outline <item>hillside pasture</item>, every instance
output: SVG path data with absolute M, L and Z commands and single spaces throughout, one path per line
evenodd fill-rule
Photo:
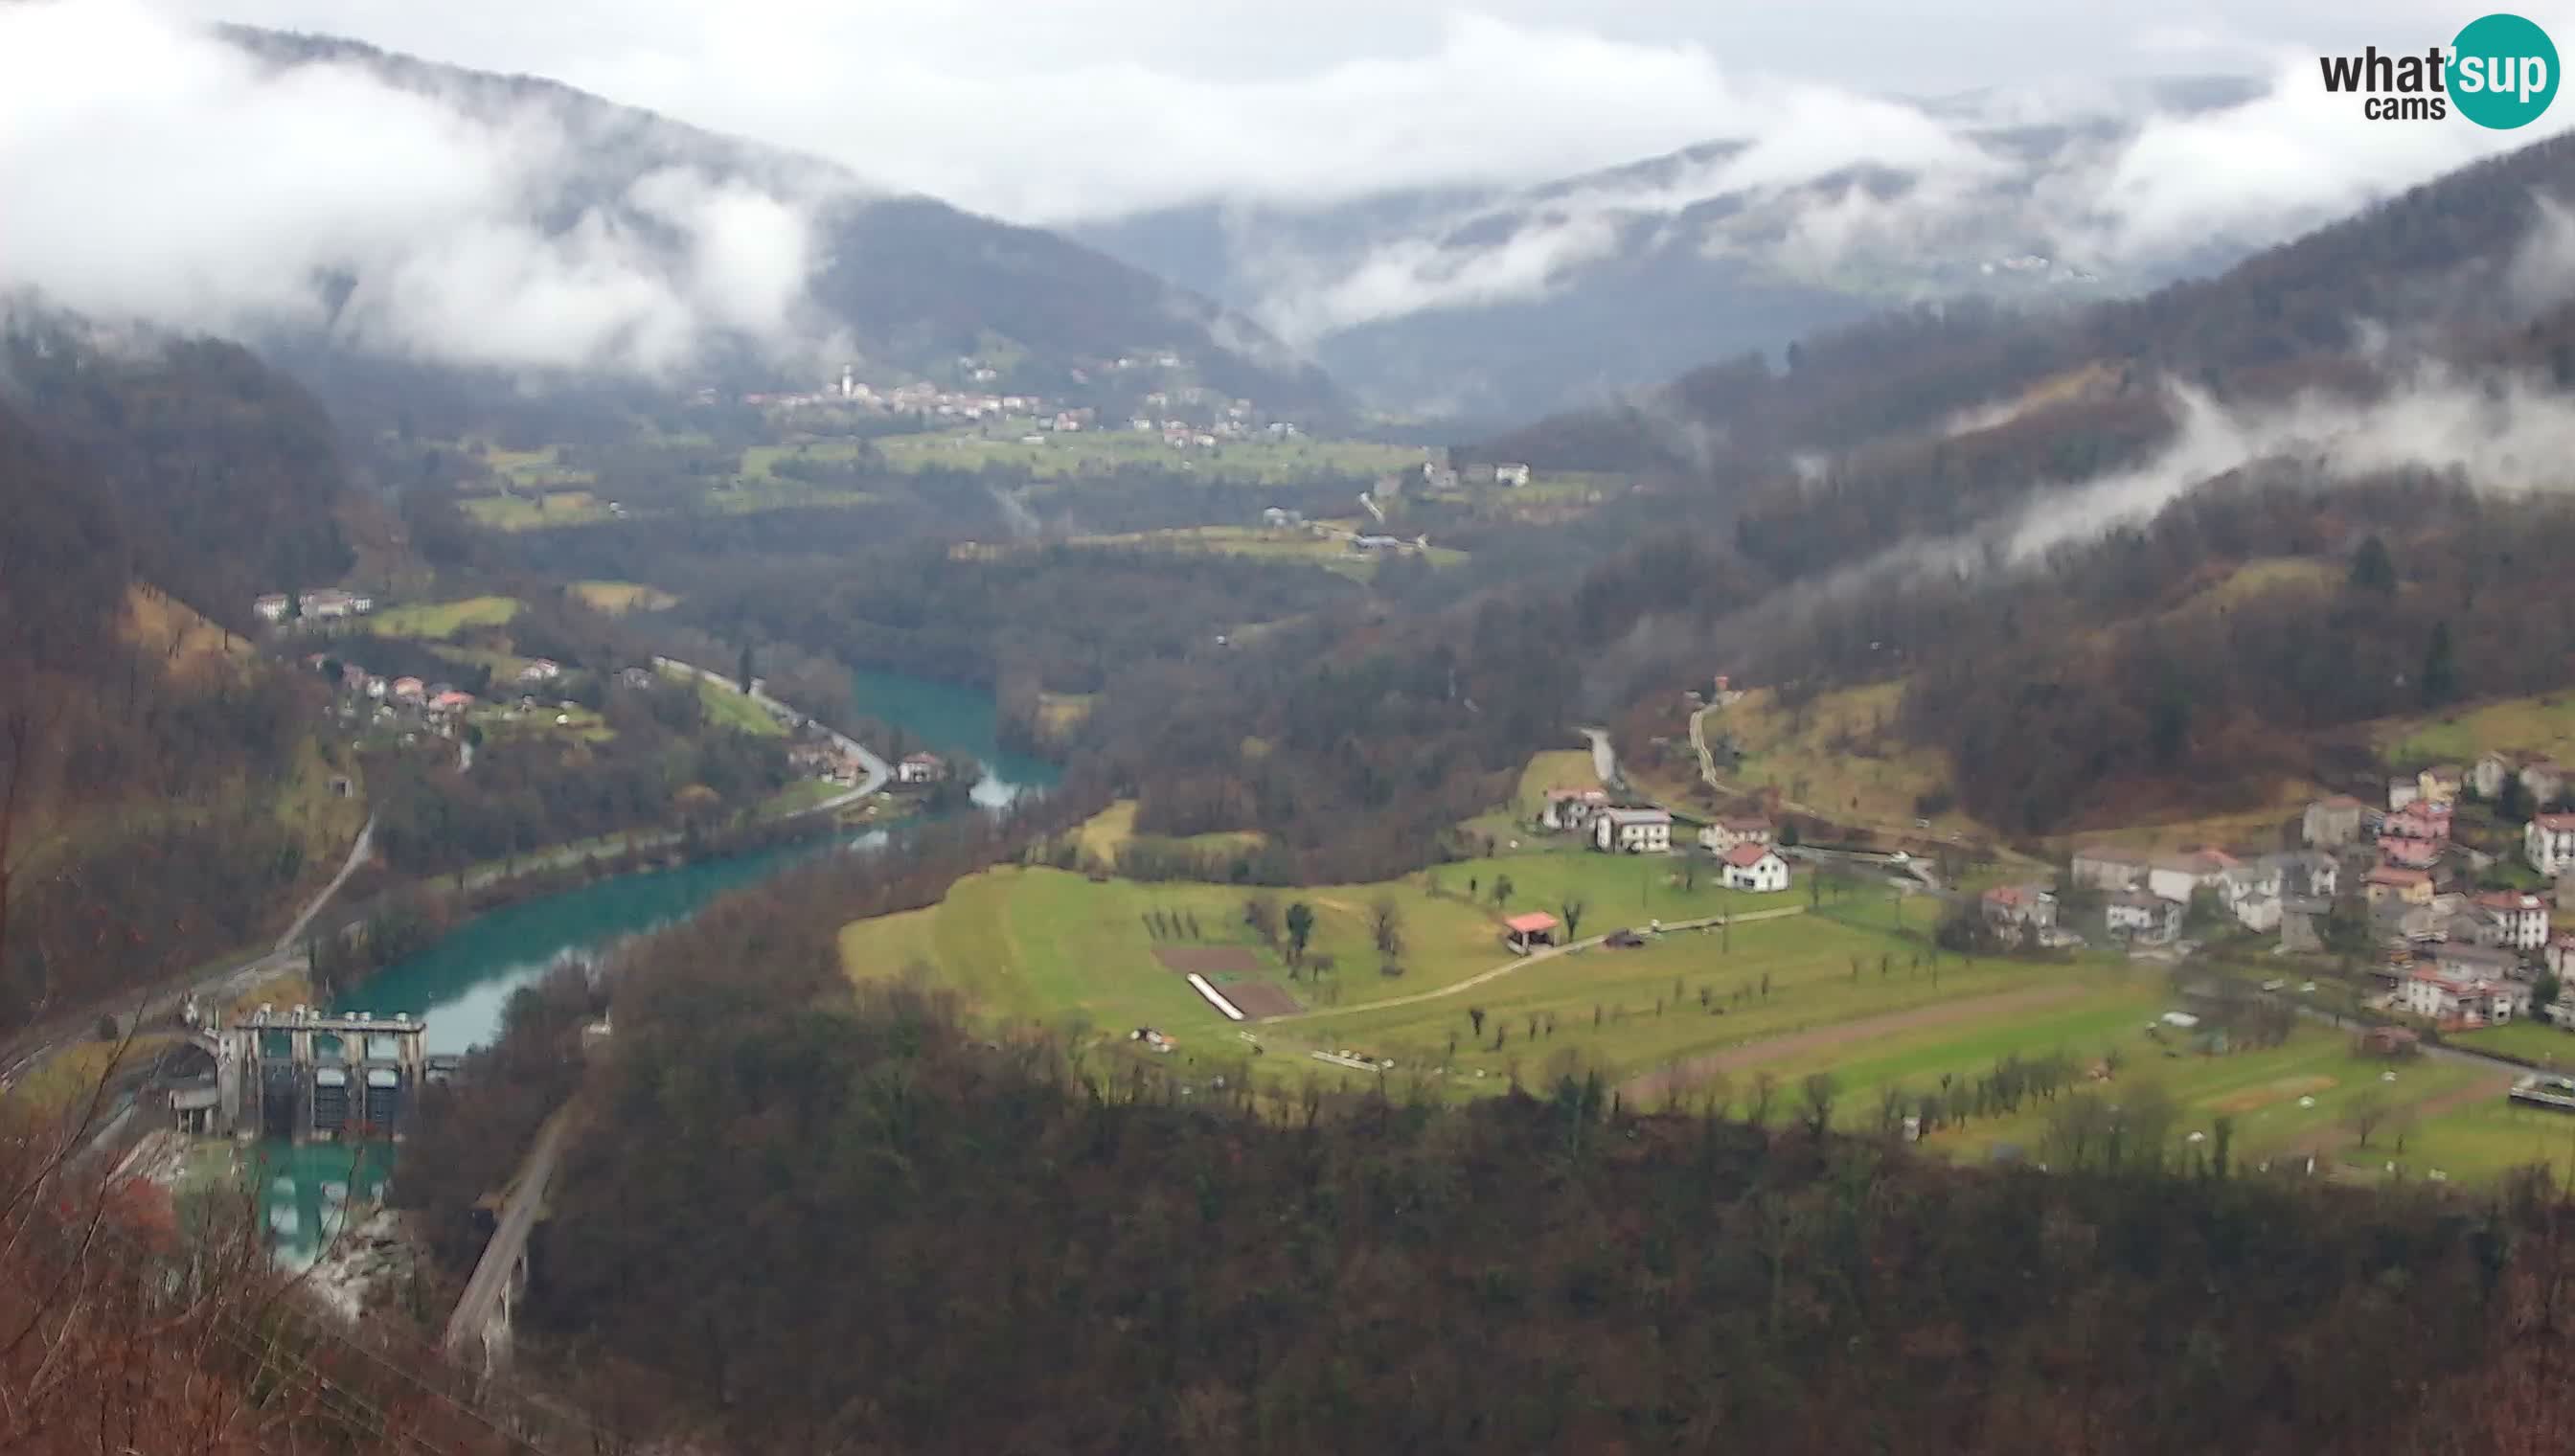
M 469 627 L 504 626 L 516 617 L 524 605 L 512 597 L 482 596 L 444 603 L 409 605 L 384 609 L 365 619 L 367 630 L 377 636 L 437 640 L 447 639 Z

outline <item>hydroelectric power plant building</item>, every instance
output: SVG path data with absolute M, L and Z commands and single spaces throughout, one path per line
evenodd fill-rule
M 425 1051 L 426 1023 L 403 1012 L 382 1019 L 369 1012 L 323 1013 L 301 1005 L 283 1013 L 265 1005 L 208 1037 L 215 1057 L 214 1087 L 201 1130 L 214 1133 L 333 1139 L 352 1135 L 399 1136 L 406 1128 L 427 1081 L 444 1076 L 453 1058 L 431 1058 Z

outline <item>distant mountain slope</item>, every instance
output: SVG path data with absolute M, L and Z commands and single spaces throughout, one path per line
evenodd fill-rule
M 888 194 L 832 163 L 707 132 L 548 81 L 433 64 L 340 39 L 227 27 L 220 34 L 280 77 L 313 67 L 355 73 L 428 102 L 511 168 L 517 207 L 463 242 L 480 248 L 494 231 L 587 289 L 603 279 L 620 293 L 540 299 L 568 319 L 659 291 L 670 308 L 637 307 L 633 326 L 603 334 L 599 357 L 568 361 L 575 373 L 603 362 L 677 364 L 690 377 L 815 384 L 853 357 L 870 369 L 945 379 L 989 367 L 995 388 L 1062 393 L 1197 383 L 1281 409 L 1315 409 L 1332 403 L 1330 384 L 1260 328 L 1200 297 L 1059 236 L 969 214 L 927 197 Z M 474 364 L 479 341 L 436 338 L 417 293 L 464 278 L 463 268 L 402 254 L 347 259 L 319 283 L 331 346 Z M 1178 356 L 1172 369 L 1136 368 L 1117 383 L 1103 377 L 1119 358 Z
M 2147 87 L 2111 112 L 2041 125 L 1975 122 L 2005 108 L 1992 96 L 1921 104 L 1925 124 L 1957 127 L 1955 154 L 1916 166 L 1847 166 L 1785 176 L 1763 144 L 1724 140 L 1527 189 L 1461 188 L 1392 192 L 1324 208 L 1204 204 L 1073 226 L 1072 235 L 1228 302 L 1312 352 L 1343 384 L 1385 406 L 1496 421 L 1604 399 L 1709 358 L 1766 349 L 1909 299 L 1979 295 L 2046 304 L 2087 302 L 2231 260 L 2243 245 L 2225 238 L 2121 268 L 2058 259 L 2060 241 L 2091 226 L 2069 181 L 2105 168 L 2144 110 L 2190 111 L 2244 100 L 2245 83 L 2202 79 Z

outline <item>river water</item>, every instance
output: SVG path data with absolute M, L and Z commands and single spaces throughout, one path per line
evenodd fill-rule
M 460 1053 L 493 1038 L 508 999 L 568 957 L 598 954 L 619 939 L 683 919 L 726 891 L 752 884 L 835 843 L 883 843 L 885 831 L 873 830 L 856 838 L 798 844 L 613 878 L 499 909 L 471 921 L 437 943 L 347 989 L 334 1009 L 408 1013 L 427 1022 L 427 1050 Z M 986 765 L 986 776 L 974 789 L 975 801 L 995 808 L 1056 783 L 1059 770 L 1044 760 L 1000 749 L 994 699 L 980 690 L 893 673 L 869 672 L 856 675 L 856 709 L 898 728 L 919 745 L 972 754 Z M 391 1159 L 345 1147 L 266 1148 L 260 1177 L 263 1210 L 286 1262 L 306 1263 L 337 1225 L 335 1213 L 340 1197 L 380 1195 Z

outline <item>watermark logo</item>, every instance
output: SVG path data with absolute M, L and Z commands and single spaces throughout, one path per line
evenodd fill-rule
M 2419 53 L 2381 53 L 2374 45 L 2359 55 L 2321 57 L 2320 67 L 2326 92 L 2362 96 L 2364 118 L 2374 121 L 2440 121 L 2455 113 L 2480 126 L 2504 131 L 2525 126 L 2544 114 L 2556 93 L 2559 71 L 2557 50 L 2543 28 L 2522 16 L 2499 13 L 2484 16 L 2464 26 L 2448 48 L 2430 47 Z

